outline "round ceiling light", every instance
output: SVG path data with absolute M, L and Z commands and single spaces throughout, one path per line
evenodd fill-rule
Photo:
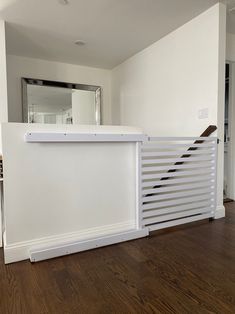
M 75 44 L 79 46 L 84 46 L 85 44 L 85 42 L 81 40 L 77 40 L 76 39 Z
M 69 4 L 69 0 L 58 0 L 58 3 L 62 5 L 68 5 Z

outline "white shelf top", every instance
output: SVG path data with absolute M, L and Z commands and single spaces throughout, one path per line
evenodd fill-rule
M 148 140 L 148 136 L 140 133 L 141 134 L 122 133 L 118 134 L 112 133 L 113 134 L 107 133 L 82 133 L 62 132 L 27 132 L 25 135 L 25 141 L 29 143 L 38 142 L 140 142 Z

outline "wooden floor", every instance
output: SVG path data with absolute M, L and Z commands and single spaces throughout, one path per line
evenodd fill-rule
M 181 313 L 235 313 L 235 203 L 228 203 L 226 206 L 227 218 L 211 222 L 205 221 L 154 233 L 151 237 L 95 250 L 33 264 L 27 261 L 4 266 L 3 261 L 3 253 L 0 254 L 0 314 L 14 313 L 23 314 L 51 313 L 55 314 L 112 313 Z

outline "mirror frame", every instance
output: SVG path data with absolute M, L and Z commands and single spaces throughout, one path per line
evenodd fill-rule
M 81 84 L 74 83 L 70 83 L 54 81 L 38 79 L 28 78 L 21 78 L 22 92 L 22 110 L 23 122 L 25 123 L 29 123 L 28 118 L 28 104 L 27 89 L 27 85 L 35 85 L 48 87 L 52 87 L 65 88 L 83 90 L 90 91 L 94 91 L 95 93 L 95 115 L 96 125 L 100 125 L 101 123 L 101 88 L 100 86 Z

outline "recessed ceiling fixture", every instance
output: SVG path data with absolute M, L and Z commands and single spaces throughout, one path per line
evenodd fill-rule
M 64 5 L 68 5 L 69 4 L 69 0 L 58 0 L 58 3 Z
M 85 44 L 85 42 L 81 40 L 77 40 L 76 39 L 75 44 L 79 46 L 84 46 Z

